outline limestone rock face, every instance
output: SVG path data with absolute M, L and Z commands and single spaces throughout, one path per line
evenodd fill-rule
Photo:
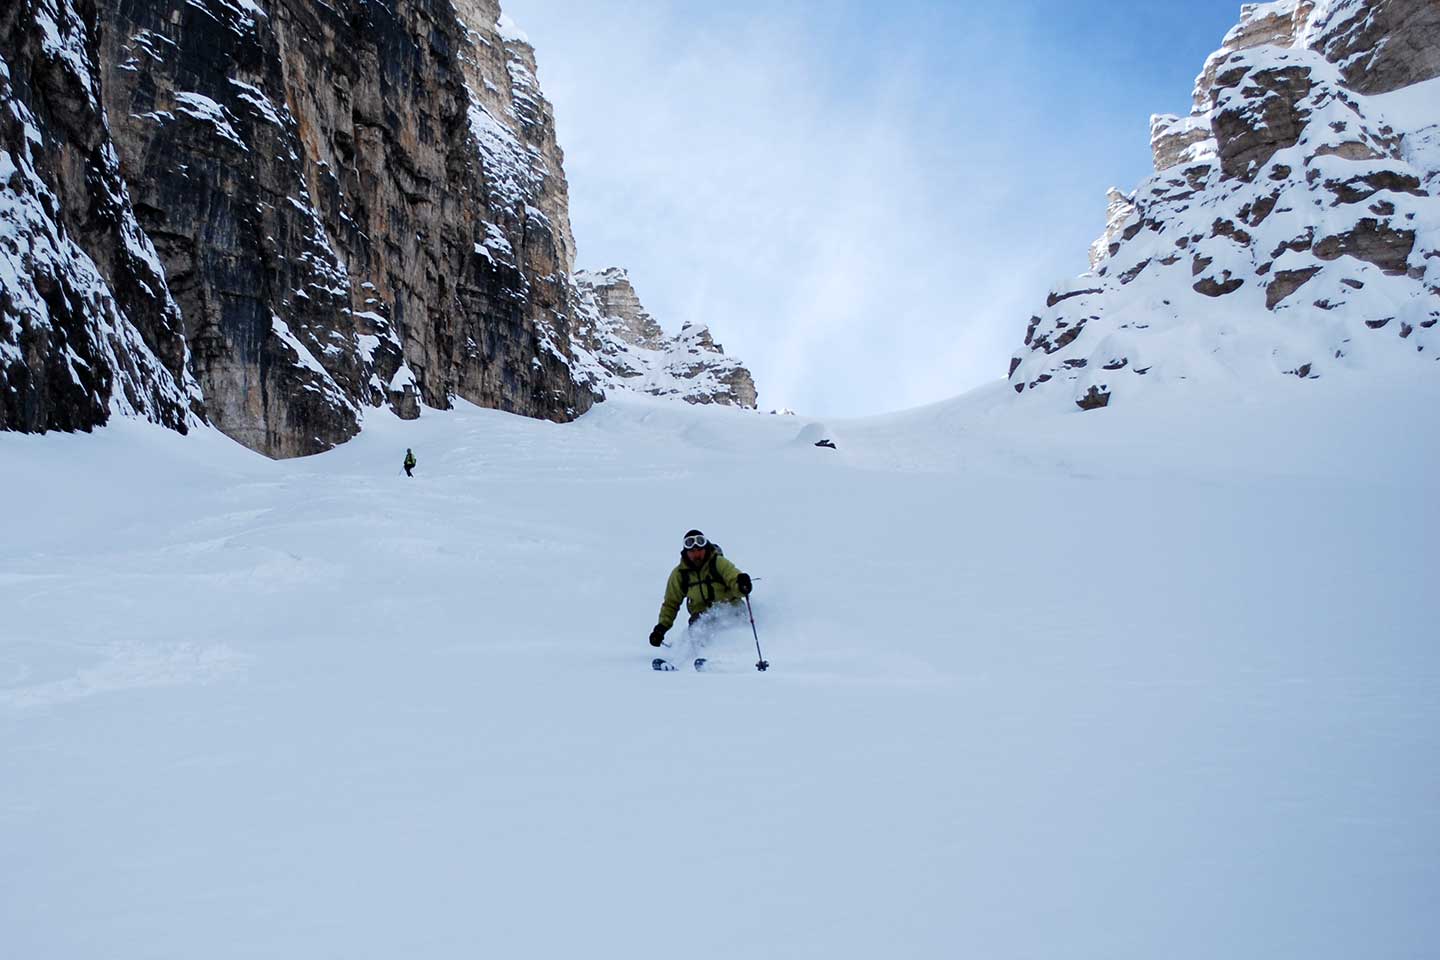
M 1027 327 L 1025 345 L 1011 361 L 1010 379 L 1017 392 L 1038 389 L 1087 411 L 1169 380 L 1199 381 L 1285 374 L 1311 379 L 1389 363 L 1424 364 L 1435 371 L 1440 301 L 1440 64 L 1435 43 L 1417 45 L 1413 38 L 1432 36 L 1440 6 L 1431 0 L 1284 0 L 1244 6 L 1239 23 L 1197 77 L 1192 116 L 1151 118 L 1155 175 L 1129 195 L 1111 190 L 1106 231 L 1091 250 L 1091 272 L 1052 292 Z
M 1305 23 L 1305 43 L 1322 53 L 1328 61 L 1340 65 L 1345 84 L 1359 93 L 1382 95 L 1440 75 L 1440 5 L 1430 0 L 1345 0 L 1338 2 L 1302 5 L 1315 8 L 1302 18 L 1297 10 L 1297 19 Z
M 1189 117 L 1181 118 L 1171 115 L 1156 115 L 1151 117 L 1151 142 L 1154 167 L 1156 171 L 1163 171 L 1182 164 L 1189 166 L 1196 164 L 1214 155 L 1216 145 L 1208 118 Z M 1111 194 L 1120 193 L 1112 188 Z M 1111 209 L 1113 218 L 1113 200 Z
M 655 350 L 664 349 L 665 334 L 659 324 L 644 309 L 625 270 L 617 268 L 611 268 L 597 273 L 579 272 L 575 279 L 583 294 L 592 297 L 599 316 L 610 320 L 611 346 L 637 346 Z
M 189 355 L 181 317 L 151 243 L 137 225 L 115 150 L 106 133 L 105 109 L 99 94 L 99 69 L 87 25 L 95 22 L 93 4 L 46 0 L 14 0 L 0 11 L 0 427 L 28 432 L 89 429 L 116 413 L 143 416 L 183 432 L 204 414 L 199 390 L 188 369 Z
M 694 404 L 722 404 L 754 409 L 758 398 L 751 373 L 715 343 L 708 327 L 686 324 L 677 336 L 667 336 L 657 322 L 645 311 L 625 270 L 613 268 L 598 272 L 579 272 L 574 279 L 578 295 L 577 350 L 582 356 L 582 368 L 593 372 L 594 379 L 609 389 L 626 389 L 658 396 L 673 396 Z
M 1112 187 L 1107 194 L 1107 224 L 1105 232 L 1091 245 L 1090 260 L 1092 270 L 1111 254 L 1112 247 L 1118 248 L 1124 230 L 1133 216 L 1135 209 L 1133 196 L 1124 194 Z
M 1279 150 L 1294 146 L 1299 140 L 1310 118 L 1309 99 L 1314 83 L 1310 66 L 1271 63 L 1263 58 L 1257 64 L 1252 57 L 1238 55 L 1227 60 L 1224 72 L 1218 75 L 1211 93 L 1213 106 L 1211 128 L 1218 144 L 1220 166 L 1227 177 L 1248 180 Z
M 117 311 L 170 379 L 139 376 L 155 401 L 133 409 L 166 424 L 200 415 L 245 444 L 275 457 L 319 452 L 355 434 L 366 407 L 389 406 L 403 416 L 417 416 L 420 403 L 444 408 L 455 398 L 531 416 L 565 420 L 584 411 L 596 396 L 593 381 L 575 370 L 569 330 L 574 250 L 561 152 L 528 43 L 503 25 L 497 0 L 332 0 L 23 0 L 4 15 L 4 37 L 30 38 L 22 49 L 1 48 L 7 62 L 20 57 L 28 77 L 65 76 L 85 57 L 90 78 L 4 90 L 11 116 L 28 109 L 53 174 L 36 174 L 70 210 L 89 210 L 102 192 L 117 210 L 109 244 L 58 215 L 50 218 L 91 253 Z M 47 395 L 74 394 L 57 373 L 71 337 L 41 342 L 30 332 L 23 367 Z M 108 413 L 94 404 L 69 416 L 15 415 L 7 402 L 3 427 L 43 428 L 100 424 Z M 134 224 L 134 245 L 159 255 L 139 284 L 122 271 L 128 223 Z M 120 380 L 119 369 L 140 363 L 127 347 L 75 378 Z M 42 292 L 28 330 L 66 326 L 73 309 L 52 308 Z M 23 247 L 33 230 L 0 223 L 0 241 Z M 41 287 L 46 272 L 33 258 L 15 269 Z M 74 48 L 48 54 L 50 23 Z M 118 176 L 102 191 L 95 174 L 107 157 Z M 106 321 L 84 321 L 94 341 Z M 0 345 L 23 339 L 0 328 Z M 15 156 L 16 135 L 7 130 L 6 149 Z

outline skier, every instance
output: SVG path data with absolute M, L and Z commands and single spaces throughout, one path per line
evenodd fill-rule
M 406 454 L 403 464 L 404 470 L 407 477 L 413 477 L 412 471 L 417 462 L 415 456 L 409 447 Z
M 686 602 L 690 624 L 694 624 L 706 612 L 721 605 L 728 607 L 739 604 L 753 590 L 750 575 L 740 571 L 701 531 L 692 529 L 684 537 L 680 562 L 670 574 L 657 623 L 648 638 L 652 647 L 660 647 L 666 633 L 674 623 L 682 599 Z

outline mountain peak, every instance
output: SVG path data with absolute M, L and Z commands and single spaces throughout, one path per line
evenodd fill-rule
M 604 389 L 625 389 L 657 396 L 677 397 L 693 404 L 722 404 L 754 409 L 757 397 L 752 375 L 739 361 L 726 355 L 706 325 L 685 323 L 678 335 L 668 336 L 642 305 L 626 270 L 614 267 L 603 270 L 576 272 L 574 279 L 577 291 L 578 316 L 575 324 L 577 351 L 584 349 L 583 366 Z

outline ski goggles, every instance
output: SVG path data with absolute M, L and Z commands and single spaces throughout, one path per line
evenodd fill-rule
M 710 543 L 705 536 L 701 535 L 689 536 L 684 538 L 683 545 L 686 550 L 705 548 Z

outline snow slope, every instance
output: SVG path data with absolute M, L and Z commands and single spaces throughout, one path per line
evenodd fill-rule
M 1064 414 L 1003 384 L 942 405 L 881 419 L 827 424 L 619 395 L 566 426 L 467 407 L 405 423 L 374 412 L 356 440 L 316 458 L 270 462 L 204 430 L 188 438 L 126 420 L 92 436 L 0 434 L 6 548 L 0 562 L 0 955 L 9 959 L 539 957 L 1432 958 L 1440 951 L 1440 655 L 1434 641 L 1439 441 L 1412 411 L 1435 408 L 1440 390 L 1429 376 L 1362 391 L 1354 380 L 1268 382 L 1251 394 L 1203 404 L 1181 384 L 1143 406 Z M 758 583 L 755 614 L 771 673 L 752 672 L 749 630 L 733 639 L 734 674 L 651 673 L 646 640 L 681 533 L 693 524 L 709 532 Z M 406 446 L 420 458 L 414 481 L 399 475 Z

